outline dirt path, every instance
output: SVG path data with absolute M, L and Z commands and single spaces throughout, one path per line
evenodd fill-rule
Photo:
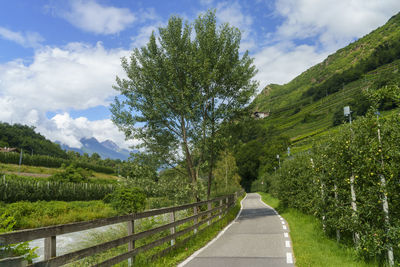
M 9 172 L 7 171 L 3 173 L 8 174 L 13 174 L 21 176 L 40 177 L 45 178 L 52 176 L 50 174 L 46 174 L 34 173 L 18 172 Z

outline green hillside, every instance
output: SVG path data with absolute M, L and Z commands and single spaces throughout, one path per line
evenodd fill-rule
M 360 39 L 339 50 L 335 53 L 329 56 L 322 62 L 312 67 L 285 85 L 270 84 L 254 100 L 251 107 L 253 111 L 270 112 L 270 116 L 262 120 L 266 128 L 273 126 L 279 129 L 281 133 L 288 135 L 296 146 L 306 145 L 305 138 L 319 134 L 340 123 L 343 106 L 350 105 L 354 116 L 363 115 L 368 106 L 361 92 L 367 88 L 374 89 L 390 83 L 400 84 L 400 76 L 398 72 L 400 65 L 400 13 L 390 19 L 386 24 Z M 382 103 L 381 109 L 386 110 L 394 108 L 393 103 Z

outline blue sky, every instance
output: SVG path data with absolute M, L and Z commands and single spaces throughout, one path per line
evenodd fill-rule
M 259 81 L 261 89 L 270 83 L 285 83 L 345 45 L 359 38 L 385 23 L 389 18 L 400 11 L 400 0 L 272 0 L 222 1 L 213 0 L 181 1 L 72 0 L 68 1 L 44 0 L 18 0 L 14 1 L 3 1 L 0 13 L 0 122 L 21 123 L 35 126 L 38 131 L 53 141 L 57 140 L 74 147 L 80 147 L 79 139 L 83 137 L 95 137 L 101 141 L 111 139 L 123 148 L 135 144 L 136 140 L 125 141 L 123 136 L 111 122 L 108 107 L 117 92 L 112 89 L 116 75 L 123 76 L 119 58 L 129 55 L 132 48 L 143 46 L 148 40 L 150 33 L 166 23 L 171 15 L 178 15 L 190 21 L 208 9 L 216 9 L 218 22 L 228 22 L 242 31 L 241 51 L 249 50 L 259 71 L 255 78 Z

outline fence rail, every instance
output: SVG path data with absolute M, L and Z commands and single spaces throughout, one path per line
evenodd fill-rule
M 195 235 L 198 229 L 206 222 L 209 226 L 221 219 L 221 218 L 235 202 L 238 197 L 244 193 L 244 191 L 240 191 L 233 194 L 219 197 L 210 200 L 176 206 L 150 210 L 138 213 L 95 220 L 31 229 L 17 231 L 8 233 L 0 234 L 0 245 L 7 245 L 44 238 L 44 260 L 39 262 L 34 263 L 30 266 L 59 266 L 85 258 L 128 243 L 128 252 L 116 256 L 94 266 L 111 266 L 119 262 L 132 258 L 139 253 L 163 244 L 167 242 L 171 242 L 171 246 L 157 253 L 160 255 L 164 254 L 177 245 L 176 238 L 192 231 Z M 127 221 L 128 233 L 126 236 L 110 241 L 62 255 L 56 256 L 56 241 L 58 235 L 82 231 L 110 225 L 119 224 Z M 161 215 L 170 213 L 169 219 L 169 223 L 140 232 L 136 233 L 134 230 L 135 220 Z M 139 247 L 135 247 L 135 241 L 154 235 L 154 234 L 170 229 L 170 234 L 166 236 Z M 176 219 L 175 213 L 179 211 L 188 210 L 193 208 L 193 215 L 177 220 Z M 176 227 L 188 222 L 193 222 L 193 224 L 177 232 Z M 199 211 L 202 206 L 207 210 Z M 213 222 L 216 217 L 219 218 Z

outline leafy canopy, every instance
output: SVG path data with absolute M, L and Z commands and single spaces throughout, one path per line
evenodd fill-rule
M 239 51 L 241 34 L 239 30 L 224 23 L 217 27 L 215 12 L 209 11 L 205 14 L 200 15 L 193 25 L 183 21 L 180 17 L 171 17 L 166 27 L 159 28 L 158 38 L 153 32 L 147 45 L 139 49 L 134 49 L 129 59 L 122 58 L 122 66 L 127 75 L 126 79 L 117 78 L 117 86 L 113 87 L 123 95 L 116 98 L 111 109 L 113 122 L 125 133 L 127 138 L 138 139 L 142 142 L 139 146 L 158 158 L 162 164 L 176 165 L 179 161 L 186 166 L 189 177 L 195 185 L 200 167 L 210 160 L 204 155 L 207 150 L 213 151 L 219 125 L 233 116 L 248 103 L 258 84 L 251 80 L 257 72 L 247 52 L 240 56 Z

